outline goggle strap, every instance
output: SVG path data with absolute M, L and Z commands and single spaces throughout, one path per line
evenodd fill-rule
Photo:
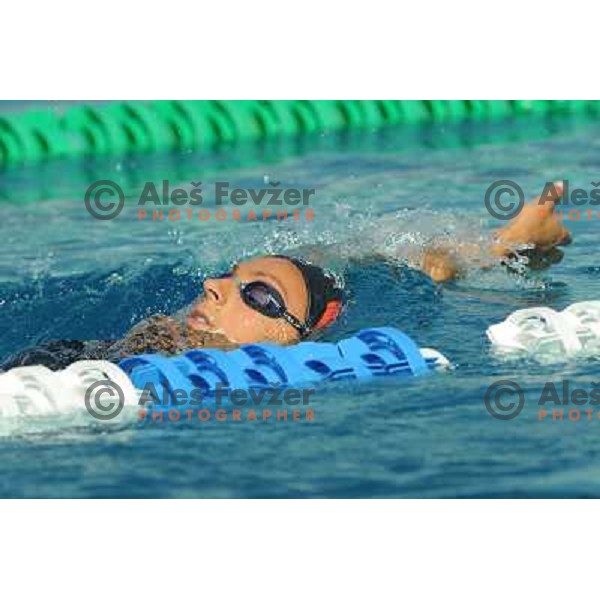
M 283 318 L 299 332 L 301 336 L 306 336 L 310 331 L 309 327 L 305 324 L 289 313 L 289 312 L 285 311 L 282 315 Z

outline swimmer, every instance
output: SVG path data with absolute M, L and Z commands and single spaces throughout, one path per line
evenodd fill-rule
M 117 361 L 126 356 L 155 352 L 175 354 L 197 347 L 232 349 L 244 343 L 269 342 L 286 345 L 313 338 L 336 320 L 342 310 L 343 290 L 339 279 L 324 269 L 301 259 L 280 255 L 269 255 L 238 263 L 230 272 L 206 280 L 203 285 L 203 294 L 189 307 L 172 316 L 153 316 L 133 327 L 124 339 L 116 341 L 63 341 L 49 342 L 18 354 L 1 365 L 0 370 L 7 370 L 14 367 L 37 364 L 61 370 L 76 360 L 108 360 Z
M 2 365 L 3 370 L 26 364 L 44 364 L 50 368 L 64 368 L 74 360 L 91 359 L 118 360 L 127 355 L 155 352 L 175 354 L 195 347 L 234 348 L 244 343 L 271 342 L 286 345 L 313 338 L 334 322 L 341 313 L 343 302 L 343 289 L 337 277 L 318 266 L 300 259 L 281 255 L 269 255 L 238 263 L 229 273 L 207 279 L 203 285 L 203 294 L 189 307 L 173 316 L 154 316 L 134 327 L 121 341 L 83 341 L 49 342 L 37 348 L 21 353 Z M 570 243 L 571 235 L 554 214 L 555 206 L 562 194 L 562 184 L 555 184 L 553 196 L 545 203 L 540 196 L 531 201 L 513 221 L 493 234 L 487 248 L 473 244 L 460 244 L 450 247 L 441 245 L 429 247 L 415 264 L 435 282 L 444 282 L 458 277 L 470 268 L 488 268 L 500 264 L 508 265 L 520 253 L 527 252 L 531 268 L 544 268 L 559 261 L 563 254 L 557 247 Z

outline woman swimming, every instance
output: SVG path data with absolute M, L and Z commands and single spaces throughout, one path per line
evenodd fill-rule
M 206 280 L 203 285 L 204 291 L 198 301 L 172 316 L 153 316 L 133 327 L 121 341 L 79 341 L 73 340 L 49 342 L 17 354 L 1 365 L 2 371 L 18 366 L 38 364 L 55 369 L 63 368 L 77 360 L 118 360 L 129 355 L 156 352 L 175 354 L 191 348 L 204 347 L 227 349 L 236 347 L 243 343 L 268 341 L 286 345 L 314 336 L 336 320 L 342 309 L 343 289 L 339 279 L 324 269 L 301 259 L 278 255 L 257 258 L 240 263 L 229 272 Z
M 134 327 L 121 341 L 68 341 L 50 342 L 18 354 L 1 365 L 4 371 L 16 366 L 40 364 L 56 369 L 63 368 L 75 360 L 90 359 L 118 360 L 127 355 L 155 352 L 174 354 L 196 347 L 234 348 L 243 343 L 271 342 L 286 345 L 316 336 L 338 318 L 343 304 L 343 289 L 340 280 L 323 268 L 304 260 L 281 255 L 269 255 L 238 263 L 229 273 L 207 279 L 203 285 L 203 294 L 189 307 L 172 316 L 153 316 Z M 475 244 L 463 244 L 431 246 L 419 255 L 415 253 L 409 260 L 410 265 L 423 271 L 437 283 L 455 279 L 470 268 L 489 268 L 498 264 L 506 264 L 526 252 L 531 268 L 544 268 L 562 259 L 562 252 L 556 247 L 570 243 L 572 237 L 554 214 L 555 205 L 562 194 L 562 184 L 555 184 L 553 195 L 549 198 L 536 197 L 512 222 L 495 232 L 486 248 Z

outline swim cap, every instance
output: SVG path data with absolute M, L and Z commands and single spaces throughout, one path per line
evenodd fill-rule
M 336 277 L 322 268 L 302 259 L 283 255 L 275 255 L 276 257 L 285 258 L 291 262 L 299 269 L 303 276 L 309 298 L 306 323 L 310 330 L 308 335 L 317 330 L 322 330 L 335 322 L 341 312 L 343 305 L 343 288 Z

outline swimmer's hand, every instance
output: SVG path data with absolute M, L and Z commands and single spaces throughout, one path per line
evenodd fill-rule
M 558 247 L 571 243 L 572 237 L 570 233 L 562 224 L 555 213 L 556 204 L 563 194 L 563 186 L 561 182 L 556 182 L 549 196 L 535 198 L 507 225 L 496 232 L 493 237 L 492 243 L 488 248 L 475 244 L 459 244 L 453 247 L 445 246 L 437 246 L 429 248 L 425 251 L 421 261 L 421 269 L 432 278 L 433 282 L 444 282 L 457 278 L 463 270 L 474 267 L 488 268 L 520 255 L 525 255 L 528 259 L 528 267 L 532 269 L 543 269 L 562 260 L 563 254 Z
M 556 204 L 563 195 L 563 182 L 555 182 L 547 197 L 539 196 L 523 207 L 522 211 L 506 226 L 497 231 L 494 236 L 495 242 L 493 250 L 496 256 L 510 256 L 519 245 L 527 245 L 533 248 L 539 254 L 551 252 L 558 246 L 562 246 L 571 243 L 572 237 L 570 233 L 559 220 L 555 212 Z

